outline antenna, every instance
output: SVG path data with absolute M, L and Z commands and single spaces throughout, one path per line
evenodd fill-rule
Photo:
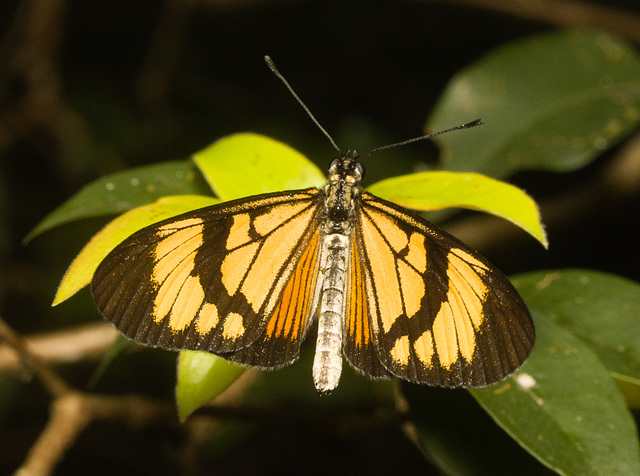
M 417 137 L 396 143 L 391 144 L 375 148 L 368 152 L 358 156 L 362 157 L 370 155 L 379 151 L 387 149 L 405 145 L 424 140 L 429 139 L 435 136 L 445 133 L 457 130 L 470 128 L 473 127 L 478 126 L 484 123 L 484 119 L 476 119 L 476 120 L 460 125 L 452 127 L 436 132 Z
M 307 114 L 313 122 L 323 133 L 329 140 L 332 145 L 341 156 L 344 155 L 342 151 L 337 145 L 331 136 L 322 126 L 309 109 L 296 93 L 282 74 L 279 72 L 270 56 L 265 55 L 264 59 L 270 69 L 276 77 L 282 81 L 285 86 Z M 413 138 L 403 141 L 375 148 L 367 153 L 357 156 L 360 157 L 367 156 L 382 150 L 393 148 L 432 138 L 433 137 L 447 132 L 474 127 L 484 123 L 484 119 L 477 119 L 468 123 L 452 127 L 436 132 Z
M 288 90 L 301 106 L 314 123 L 323 133 L 329 140 L 332 145 L 341 156 L 343 155 L 341 150 L 330 135 L 322 126 L 302 100 L 299 97 L 284 77 L 279 71 L 276 67 L 272 59 L 268 55 L 264 57 L 265 61 L 270 69 L 277 78 L 281 80 Z

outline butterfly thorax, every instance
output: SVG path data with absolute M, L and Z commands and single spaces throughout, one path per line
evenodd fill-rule
M 354 200 L 360 195 L 361 191 L 359 184 L 364 175 L 364 168 L 361 163 L 356 161 L 356 155 L 355 151 L 353 153 L 349 152 L 342 157 L 334 159 L 330 165 L 329 170 L 329 181 L 324 190 L 326 195 L 325 206 L 326 217 L 337 227 L 340 228 L 348 224 L 353 216 L 354 212 Z

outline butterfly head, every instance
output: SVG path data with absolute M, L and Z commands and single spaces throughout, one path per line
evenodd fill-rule
M 352 186 L 359 184 L 364 177 L 365 173 L 364 165 L 356 159 L 358 159 L 357 153 L 349 151 L 340 158 L 334 158 L 329 167 L 329 182 L 332 183 L 344 182 Z

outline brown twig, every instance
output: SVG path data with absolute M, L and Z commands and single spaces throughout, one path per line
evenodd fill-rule
M 174 404 L 148 399 L 137 396 L 109 396 L 79 392 L 68 386 L 59 375 L 37 356 L 31 353 L 25 340 L 9 327 L 0 316 L 0 338 L 17 353 L 25 366 L 35 373 L 53 399 L 49 421 L 28 454 L 23 464 L 16 474 L 22 476 L 38 476 L 50 474 L 81 432 L 93 421 L 101 419 L 120 420 L 136 426 L 164 424 L 178 428 L 179 424 Z
M 89 413 L 84 406 L 84 401 L 76 394 L 69 392 L 55 399 L 51 406 L 50 418 L 45 428 L 41 433 L 35 443 L 30 449 L 23 464 L 16 472 L 15 476 L 44 476 L 50 474 L 67 451 L 73 444 L 77 437 L 89 422 Z
M 89 359 L 100 358 L 109 349 L 117 335 L 117 331 L 106 323 L 99 322 L 97 323 L 60 330 L 23 338 L 24 344 L 29 353 L 48 365 L 83 361 Z M 0 344 L 0 374 L 19 371 L 22 367 L 18 354 L 13 347 L 7 344 Z
M 42 476 L 50 474 L 83 430 L 92 422 L 98 420 L 119 420 L 138 427 L 149 425 L 179 427 L 175 409 L 172 404 L 134 396 L 120 396 L 116 397 L 84 393 L 70 390 L 54 399 L 49 422 L 30 450 L 23 464 L 16 474 L 20 476 Z
M 47 390 L 52 396 L 57 397 L 69 392 L 70 389 L 62 379 L 37 357 L 30 353 L 23 339 L 7 325 L 5 321 L 0 316 L 0 340 L 3 340 L 16 351 L 24 365 L 36 374 Z

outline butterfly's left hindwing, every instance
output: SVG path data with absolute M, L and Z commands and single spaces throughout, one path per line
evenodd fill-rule
M 319 218 L 322 211 L 323 199 L 318 189 L 307 189 L 248 198 L 200 209 L 147 227 L 134 234 L 113 250 L 103 261 L 94 275 L 92 289 L 95 301 L 105 317 L 127 336 L 139 342 L 169 348 L 205 350 L 242 363 L 264 367 L 281 366 L 296 359 L 315 306 L 313 292 L 318 275 Z
M 364 192 L 356 208 L 354 232 L 354 248 L 360 269 L 351 269 L 351 279 L 361 294 L 364 286 L 370 322 L 368 334 L 356 327 L 347 325 L 349 341 L 360 340 L 375 347 L 378 358 L 387 372 L 410 381 L 446 387 L 487 385 L 503 378 L 521 365 L 530 352 L 535 336 L 533 325 L 526 306 L 506 277 L 483 258 L 458 240 L 420 217 L 396 205 Z M 355 367 L 369 373 L 371 356 L 370 345 L 358 347 L 352 343 L 344 348 L 346 356 Z

